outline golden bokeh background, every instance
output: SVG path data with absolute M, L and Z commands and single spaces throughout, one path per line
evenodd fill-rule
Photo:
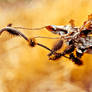
M 0 37 L 0 92 L 92 92 L 92 55 L 85 54 L 82 59 L 84 63 L 84 65 L 82 66 L 78 66 L 76 65 L 71 61 L 63 57 L 60 59 L 56 61 L 49 61 L 47 55 L 50 52 L 38 46 L 37 46 L 33 48 L 28 46 L 28 44 L 26 41 L 19 37 L 15 37 L 11 38 L 8 34 L 4 33 Z M 87 21 L 87 16 L 92 13 L 92 0 L 0 0 L 0 28 L 6 27 L 8 23 L 13 23 L 13 26 L 19 26 L 31 28 L 40 27 L 51 24 L 56 25 L 66 25 L 70 19 L 74 19 L 75 21 L 76 26 L 81 26 L 86 19 Z M 58 36 L 51 33 L 44 29 L 45 30 L 38 30 L 40 31 L 34 30 L 31 31 L 27 30 L 19 30 L 23 33 L 30 38 L 30 37 L 39 36 L 43 36 L 56 37 Z M 56 40 L 41 39 L 37 39 L 38 42 L 43 44 L 51 48 L 56 41 Z

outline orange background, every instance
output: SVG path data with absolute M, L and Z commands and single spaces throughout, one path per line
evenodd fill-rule
M 78 66 L 76 65 L 71 61 L 63 57 L 55 62 L 53 61 L 49 61 L 47 55 L 50 52 L 38 46 L 37 46 L 33 48 L 29 47 L 27 42 L 21 38 L 17 37 L 13 37 L 12 39 L 5 33 L 3 33 L 0 37 L 0 41 L 1 45 L 0 46 L 0 92 L 92 92 L 92 59 L 92 55 L 85 54 L 82 59 L 84 63 L 84 65 L 82 66 Z M 56 25 L 66 25 L 70 19 L 74 19 L 75 21 L 76 26 L 80 27 L 83 23 L 87 19 L 88 15 L 92 13 L 92 0 L 30 0 L 26 1 L 22 0 L 3 0 L 5 1 L 0 1 L 0 28 L 6 27 L 8 23 L 13 23 L 13 26 L 21 26 L 31 28 L 40 27 L 51 24 Z M 25 30 L 19 30 L 23 33 L 29 37 L 40 36 L 58 37 L 58 36 L 51 33 L 46 30 L 38 30 L 40 31 L 35 30 L 31 31 Z M 56 40 L 41 39 L 37 39 L 38 42 L 43 44 L 51 48 L 56 41 Z

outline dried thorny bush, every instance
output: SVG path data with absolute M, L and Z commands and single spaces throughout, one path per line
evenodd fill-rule
M 10 37 L 7 33 L 3 33 L 0 37 L 0 44 L 1 42 L 0 49 L 0 92 L 92 92 L 92 61 L 92 55 L 85 54 L 82 59 L 84 63 L 84 65 L 82 66 L 78 66 L 76 65 L 71 61 L 63 57 L 60 59 L 54 62 L 55 61 L 49 61 L 47 57 L 48 51 L 42 48 L 37 46 L 33 48 L 30 48 L 26 42 L 26 41 L 21 38 L 17 37 L 12 37 L 12 39 L 10 34 Z M 66 25 L 70 19 L 74 19 L 76 24 L 76 26 L 81 26 L 86 19 L 87 21 L 87 17 L 91 12 L 92 14 L 92 0 L 40 0 L 25 0 L 27 1 L 21 0 L 3 0 L 5 1 L 0 0 L 0 28 L 6 27 L 5 26 L 10 23 L 13 23 L 14 26 L 19 26 L 31 28 L 40 27 L 50 24 L 59 25 Z M 21 32 L 26 34 L 28 37 L 41 36 L 58 37 L 58 36 L 51 33 L 46 30 L 33 31 L 25 30 L 20 30 Z M 56 40 L 41 39 L 37 39 L 37 41 L 41 43 L 46 45 L 51 48 L 56 41 Z M 64 49 L 60 50 L 61 51 Z

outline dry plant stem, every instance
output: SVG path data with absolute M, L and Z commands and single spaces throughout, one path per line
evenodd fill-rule
M 14 27 L 12 28 L 20 29 L 31 30 L 39 30 L 45 28 L 46 26 L 39 28 L 30 28 L 18 27 Z
M 36 44 L 50 51 L 50 52 L 54 52 L 46 46 L 39 43 Z
M 61 39 L 61 37 L 47 37 L 41 36 L 37 36 L 32 38 L 42 38 L 53 39 Z

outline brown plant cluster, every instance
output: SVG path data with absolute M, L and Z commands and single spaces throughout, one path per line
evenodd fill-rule
M 51 61 L 47 58 L 46 54 L 48 54 L 48 51 L 38 46 L 37 46 L 33 48 L 29 46 L 28 47 L 28 43 L 20 37 L 15 37 L 10 35 L 6 32 L 4 32 L 0 37 L 0 92 L 92 92 L 92 55 L 90 54 L 85 54 L 82 58 L 84 64 L 83 66 L 79 66 L 75 65 L 72 61 L 67 59 L 63 57 L 60 59 L 55 61 Z M 14 26 L 19 26 L 31 28 L 40 27 L 51 24 L 54 25 L 66 25 L 70 19 L 74 19 L 76 23 L 76 26 L 81 26 L 86 19 L 87 21 L 87 16 L 92 13 L 92 0 L 3 0 L 5 1 L 0 0 L 0 29 L 4 27 L 9 23 L 13 23 Z M 30 38 L 36 36 L 41 36 L 58 37 L 58 36 L 51 33 L 44 29 L 40 30 L 29 30 L 18 30 L 25 34 Z M 37 42 L 41 43 L 48 46 L 48 47 L 52 48 L 53 44 L 58 40 L 46 39 L 37 39 Z M 59 50 L 62 51 L 63 49 Z

